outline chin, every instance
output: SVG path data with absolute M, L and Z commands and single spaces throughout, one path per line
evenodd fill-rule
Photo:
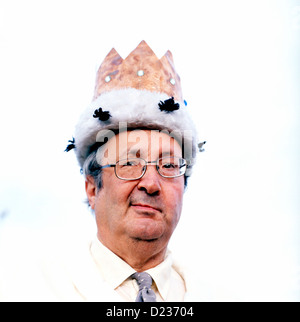
M 134 225 L 131 229 L 132 236 L 133 236 L 137 239 L 148 241 L 156 241 L 163 238 L 164 235 L 166 231 L 165 230 L 165 225 L 161 222 L 154 221 L 149 219 L 147 220 L 139 220 L 139 222 Z
M 163 238 L 163 234 L 160 232 L 146 232 L 137 231 L 131 235 L 134 236 L 135 239 L 143 241 L 147 241 L 152 242 L 157 241 Z

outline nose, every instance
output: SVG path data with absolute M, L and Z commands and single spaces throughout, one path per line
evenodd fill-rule
M 152 165 L 148 164 L 144 176 L 139 180 L 138 187 L 139 190 L 144 191 L 149 195 L 154 196 L 159 195 L 161 190 L 161 181 L 160 177 L 161 177 L 156 169 L 156 165 Z

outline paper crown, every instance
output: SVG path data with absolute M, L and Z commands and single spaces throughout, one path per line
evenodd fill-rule
M 99 145 L 99 133 L 108 130 L 120 130 L 120 124 L 126 124 L 127 129 L 145 128 L 175 132 L 186 139 L 183 141 L 191 146 L 189 158 L 194 161 L 197 148 L 197 131 L 187 109 L 186 103 L 182 97 L 180 78 L 175 71 L 172 55 L 169 51 L 159 60 L 146 42 L 142 41 L 135 50 L 124 59 L 113 48 L 98 69 L 93 101 L 85 110 L 81 116 L 75 129 L 75 136 L 66 149 L 68 151 L 74 148 L 80 166 L 83 167 L 84 162 L 93 149 Z
M 108 54 L 99 68 L 97 73 L 94 99 L 98 97 L 101 94 L 108 91 L 125 88 L 134 88 L 140 90 L 147 90 L 152 92 L 165 93 L 176 100 L 183 101 L 180 80 L 180 78 L 175 70 L 172 54 L 169 50 L 161 59 L 159 59 L 145 41 L 142 41 L 135 50 L 130 53 L 127 58 L 123 60 L 122 58 L 114 48 Z

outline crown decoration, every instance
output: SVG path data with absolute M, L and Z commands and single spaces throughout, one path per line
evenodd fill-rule
M 179 75 L 175 71 L 172 53 L 168 50 L 163 57 L 159 59 L 145 41 L 142 41 L 135 50 L 130 53 L 124 60 L 114 48 L 110 51 L 98 69 L 94 94 L 94 100 L 101 94 L 113 90 L 128 88 L 134 88 L 140 90 L 147 90 L 151 92 L 165 93 L 170 97 L 174 97 L 176 101 L 183 101 L 182 96 L 180 79 Z
M 68 140 L 69 143 L 64 151 L 67 152 L 68 152 L 75 148 L 76 147 L 75 144 L 75 140 L 73 137 L 72 140 Z
M 108 121 L 111 116 L 109 111 L 103 111 L 102 108 L 100 108 L 95 110 L 93 116 L 94 118 L 98 118 L 101 121 Z
M 164 101 L 160 101 L 158 104 L 159 108 L 161 111 L 166 111 L 164 112 L 169 113 L 179 109 L 180 107 L 179 103 L 175 103 L 174 101 L 174 97 L 171 98 Z
M 176 72 L 171 52 L 167 51 L 163 57 L 159 59 L 144 40 L 124 59 L 123 59 L 114 48 L 110 51 L 97 71 L 93 100 L 82 113 L 76 126 L 74 139 L 70 140 L 65 152 L 74 149 L 81 169 L 87 157 L 96 148 L 105 143 L 102 139 L 107 135 L 107 131 L 118 131 L 124 123 L 128 129 L 145 128 L 172 132 L 181 143 L 184 138 L 184 157 L 189 160 L 189 170 L 185 176 L 189 176 L 196 157 L 197 150 L 204 151 L 203 146 L 205 142 L 199 143 L 196 127 L 190 115 L 182 96 L 180 77 Z
M 205 150 L 203 147 L 205 143 L 206 145 L 206 141 L 204 141 L 199 143 L 198 142 L 198 146 L 199 152 L 204 152 Z

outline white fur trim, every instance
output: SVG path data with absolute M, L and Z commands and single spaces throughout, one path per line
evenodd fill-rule
M 189 133 L 192 138 L 193 155 L 197 149 L 197 132 L 190 116 L 184 102 L 176 102 L 180 104 L 180 109 L 168 113 L 159 109 L 158 103 L 171 98 L 163 93 L 159 93 L 131 88 L 126 89 L 116 90 L 108 92 L 102 94 L 90 104 L 81 116 L 75 130 L 75 143 L 76 147 L 75 151 L 80 165 L 82 167 L 91 146 L 96 143 L 96 138 L 97 134 L 100 130 L 111 129 L 119 129 L 119 122 L 127 122 L 127 128 L 134 127 L 146 127 L 161 130 L 178 131 L 182 134 Z M 111 118 L 105 122 L 93 117 L 94 111 L 100 107 L 105 111 L 109 111 Z

